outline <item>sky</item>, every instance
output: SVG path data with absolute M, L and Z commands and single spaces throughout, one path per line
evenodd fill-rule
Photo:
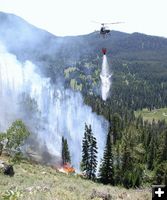
M 115 22 L 120 21 L 125 23 L 110 26 L 111 30 L 115 30 L 129 33 L 138 32 L 150 35 L 162 36 L 167 38 L 167 30 L 166 26 L 167 14 L 167 0 L 0 0 L 0 11 L 16 14 L 16 15 L 21 17 L 30 23 L 38 27 L 46 30 L 51 33 L 58 36 L 62 36 L 77 35 L 87 34 L 100 29 L 100 24 L 92 22 L 94 21 L 101 22 Z

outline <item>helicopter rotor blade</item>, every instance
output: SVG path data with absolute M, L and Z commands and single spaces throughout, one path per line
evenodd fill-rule
M 107 25 L 112 24 L 120 24 L 125 22 L 114 22 L 110 23 L 103 23 Z
M 94 21 L 91 22 L 96 23 L 103 25 L 116 24 L 125 23 L 123 22 L 117 22 L 105 23 Z
M 91 22 L 95 23 L 102 24 L 101 22 L 93 21 Z

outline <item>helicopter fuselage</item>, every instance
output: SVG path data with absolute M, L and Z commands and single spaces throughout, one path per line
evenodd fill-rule
M 100 34 L 102 35 L 106 35 L 106 34 L 110 33 L 110 30 L 105 28 L 106 27 L 102 27 L 100 30 Z

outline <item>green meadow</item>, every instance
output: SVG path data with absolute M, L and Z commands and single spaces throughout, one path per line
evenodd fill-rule
M 161 120 L 166 120 L 167 123 L 167 108 L 162 108 L 160 109 L 155 109 L 151 111 L 147 110 L 149 109 L 138 110 L 140 111 L 135 111 L 135 115 L 136 117 L 140 115 L 142 116 L 144 120 L 152 121 L 154 118 L 156 121 Z

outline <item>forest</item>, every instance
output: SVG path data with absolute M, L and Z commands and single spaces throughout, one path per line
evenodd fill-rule
M 140 116 L 136 117 L 134 112 L 143 109 L 154 110 L 167 107 L 167 39 L 138 33 L 129 34 L 116 31 L 112 31 L 110 36 L 105 39 L 99 37 L 98 33 L 94 32 L 85 36 L 58 37 L 34 27 L 18 17 L 0 13 L 0 27 L 2 31 L 0 33 L 0 39 L 5 45 L 10 53 L 14 54 L 20 62 L 30 60 L 39 67 L 40 74 L 44 77 L 49 77 L 52 84 L 63 85 L 63 87 L 82 94 L 85 104 L 91 107 L 93 112 L 99 116 L 101 115 L 109 122 L 109 129 L 106 138 L 106 142 L 104 150 L 103 158 L 100 164 L 99 172 L 97 172 L 97 160 L 98 144 L 91 128 L 92 124 L 85 124 L 85 128 L 84 137 L 82 141 L 82 157 L 81 168 L 86 174 L 86 178 L 106 184 L 117 185 L 122 185 L 127 188 L 136 187 L 149 186 L 155 184 L 167 184 L 167 123 L 163 120 L 158 120 L 146 121 Z M 100 75 L 102 60 L 101 47 L 107 48 L 107 55 L 112 74 L 112 84 L 109 97 L 106 102 L 101 99 L 100 88 Z M 15 138 L 15 129 L 18 123 L 25 128 L 21 121 L 16 121 L 6 132 L 9 141 L 7 146 L 11 147 L 20 145 L 20 139 Z M 70 146 L 66 138 L 62 138 L 63 144 L 65 144 L 65 151 L 63 148 L 62 157 L 70 163 Z M 15 38 L 17 38 L 21 45 L 16 45 Z M 9 27 L 12 31 L 12 35 L 8 35 Z M 26 131 L 20 131 L 21 136 Z M 24 35 L 24 29 L 28 31 Z

